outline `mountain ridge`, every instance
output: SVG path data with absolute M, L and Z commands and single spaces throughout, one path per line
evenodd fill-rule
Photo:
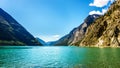
M 41 45 L 27 30 L 21 25 L 10 15 L 2 9 L 0 7 L 0 34 L 1 32 L 0 37 L 0 45 Z
M 53 46 L 54 45 L 64 45 L 68 46 L 69 45 L 74 45 L 72 44 L 77 45 L 73 43 L 79 42 L 76 40 L 81 40 L 83 38 L 87 28 L 94 20 L 100 16 L 101 15 L 93 14 L 93 15 L 89 15 L 88 18 L 87 16 L 83 23 L 79 26 L 75 28 L 68 34 L 59 39 L 58 41 L 54 42 Z

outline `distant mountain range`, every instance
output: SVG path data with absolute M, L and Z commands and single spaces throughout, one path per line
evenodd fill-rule
M 40 45 L 42 44 L 38 42 L 27 30 L 23 27 L 11 16 L 3 10 L 0 8 L 0 45 Z
M 85 34 L 86 30 L 91 23 L 96 19 L 99 17 L 100 17 L 100 15 L 94 14 L 93 15 L 89 15 L 84 21 L 81 25 L 75 28 L 68 34 L 57 41 L 54 42 L 53 45 L 65 45 L 63 46 L 67 45 L 65 46 L 72 45 L 77 45 L 77 42 L 80 42 L 83 38 Z

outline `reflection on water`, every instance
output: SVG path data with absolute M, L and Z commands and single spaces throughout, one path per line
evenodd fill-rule
M 120 66 L 120 49 L 118 48 L 88 48 L 72 47 L 54 47 L 53 46 L 49 47 L 28 47 L 21 46 L 23 47 L 17 47 L 19 46 L 13 47 L 8 46 L 6 47 L 0 47 L 0 67 L 11 68 L 44 68 L 46 67 L 51 68 L 55 67 L 56 68 L 81 68 L 79 67 L 84 68 L 119 68 Z

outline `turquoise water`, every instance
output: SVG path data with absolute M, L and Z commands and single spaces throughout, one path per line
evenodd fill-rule
M 119 68 L 120 66 L 120 49 L 118 48 L 92 48 L 76 47 L 58 46 L 54 46 L 48 47 L 50 46 L 42 47 L 38 47 L 40 46 L 34 47 L 23 46 L 19 47 L 18 46 L 10 47 L 12 46 L 8 46 L 4 47 L 0 47 L 0 68 Z

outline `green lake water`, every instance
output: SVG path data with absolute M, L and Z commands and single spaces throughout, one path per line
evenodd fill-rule
M 77 47 L 57 46 L 44 46 L 46 47 L 38 46 L 7 46 L 5 47 L 0 47 L 0 68 L 120 68 L 120 48 L 93 48 L 81 47 Z

